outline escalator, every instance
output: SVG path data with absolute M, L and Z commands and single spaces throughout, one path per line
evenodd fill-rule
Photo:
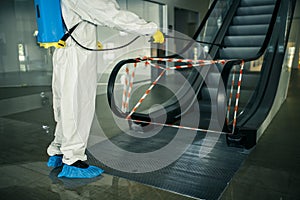
M 224 37 L 223 42 L 226 48 L 219 50 L 217 58 L 228 59 L 244 59 L 253 58 L 258 52 L 262 46 L 267 34 L 267 30 L 268 30 L 275 7 L 275 1 L 273 0 L 252 1 L 248 0 L 241 0 L 240 4 Z
M 245 60 L 245 66 L 242 91 L 241 92 L 240 111 L 237 120 L 237 129 L 233 136 L 227 135 L 228 144 L 237 144 L 249 148 L 253 147 L 259 138 L 260 134 L 258 131 L 265 122 L 268 114 L 272 109 L 275 99 L 281 72 L 284 61 L 285 51 L 288 39 L 292 16 L 295 4 L 295 1 L 274 1 L 270 0 L 258 1 L 254 1 L 242 0 L 223 40 L 224 44 L 229 48 L 223 50 L 219 50 L 216 57 L 230 58 L 239 58 Z M 225 76 L 224 79 L 231 80 L 232 74 L 232 70 L 226 69 L 222 72 Z M 228 71 L 230 75 L 227 77 Z
M 180 76 L 176 77 L 172 74 L 167 74 L 149 95 L 141 107 L 145 105 L 145 109 L 136 110 L 131 117 L 144 122 L 134 122 L 145 130 L 141 133 L 115 125 L 111 120 L 120 121 L 122 126 L 127 126 L 126 116 L 129 112 L 122 112 L 118 99 L 122 99 L 123 85 L 118 82 L 122 76 L 121 70 L 133 63 L 143 63 L 135 58 L 120 61 L 111 72 L 107 89 L 108 103 L 113 116 L 104 120 L 100 127 L 108 126 L 104 132 L 116 133 L 111 137 L 88 148 L 90 162 L 103 168 L 107 173 L 139 182 L 166 190 L 201 199 L 218 199 L 248 154 L 247 150 L 255 145 L 258 137 L 260 128 L 266 121 L 275 101 L 281 72 L 295 4 L 295 0 L 214 0 L 211 6 L 191 41 L 185 43 L 180 53 L 166 57 L 167 59 L 180 58 L 186 52 L 194 51 L 196 40 L 201 41 L 203 46 L 208 49 L 209 55 L 206 59 L 215 60 L 226 59 L 226 63 L 217 63 L 200 69 L 196 68 L 177 70 Z M 244 66 L 239 103 L 235 128 L 233 121 L 233 113 L 229 113 L 229 118 L 226 111 L 231 91 L 232 79 L 238 85 L 239 71 L 244 60 Z M 192 131 L 180 128 L 168 127 L 162 127 L 152 130 L 149 124 L 156 120 L 162 120 L 166 123 L 181 125 L 188 115 L 191 121 L 197 121 L 196 125 L 203 130 Z M 151 76 L 143 79 L 136 78 L 133 84 L 138 86 L 132 92 L 132 102 L 138 101 L 145 91 L 151 84 Z M 231 134 L 210 134 L 205 129 L 221 128 L 222 133 L 233 133 Z M 182 144 L 187 144 L 179 157 L 173 155 L 180 148 Z M 170 144 L 176 144 L 172 151 L 165 153 L 165 148 Z M 155 168 L 157 163 L 164 163 L 170 161 L 166 166 Z M 171 90 L 174 83 L 179 83 L 176 92 Z M 232 97 L 236 96 L 237 88 L 232 89 Z M 184 77 L 185 82 L 180 82 L 179 77 Z M 99 105 L 103 105 L 104 99 L 99 100 Z M 196 116 L 200 113 L 201 118 L 198 122 Z M 99 109 L 100 116 L 107 117 L 102 115 L 103 109 Z M 147 68 L 144 66 L 137 66 L 142 70 Z M 161 66 L 168 66 L 165 61 Z M 233 103 L 230 109 L 235 110 Z M 160 106 L 151 106 L 158 103 Z M 237 146 L 246 148 L 233 148 Z M 211 126 L 213 120 L 215 126 Z M 226 123 L 225 117 L 229 119 Z M 191 137 L 191 141 L 186 140 Z M 152 158 L 152 153 L 156 153 Z
M 243 60 L 247 61 L 244 66 L 242 84 L 240 93 L 238 119 L 239 122 L 243 116 L 247 115 L 247 110 L 255 99 L 255 91 L 258 89 L 260 80 L 262 77 L 262 68 L 265 66 L 263 58 L 263 53 L 266 49 L 266 45 L 271 37 L 268 31 L 272 30 L 280 7 L 280 1 L 269 0 L 257 1 L 241 0 L 226 30 L 214 39 L 221 42 L 226 48 L 214 50 L 214 59 L 237 60 Z M 227 97 L 236 97 L 237 93 L 237 87 L 235 87 L 233 91 L 230 91 L 232 82 L 235 80 L 234 84 L 237 85 L 237 81 L 239 77 L 239 68 L 235 66 L 230 69 L 223 68 L 222 77 L 227 89 Z M 254 135 L 244 135 L 242 136 L 238 133 L 240 128 L 239 126 L 238 128 L 233 136 L 227 135 L 228 143 L 240 146 L 245 146 L 246 148 L 250 148 L 256 143 L 256 138 L 250 138 Z M 229 117 L 231 126 L 224 128 L 228 132 L 232 132 L 233 112 L 231 112 Z M 203 99 L 207 99 L 207 89 L 205 86 L 202 90 Z M 229 108 L 231 111 L 235 109 L 235 105 L 231 104 Z M 200 105 L 206 105 L 208 101 L 200 101 Z M 210 88 L 210 90 L 217 90 L 217 88 Z M 213 76 L 213 74 L 209 74 L 208 76 Z
M 217 64 L 219 71 L 209 69 L 205 72 L 193 69 L 189 71 L 187 78 L 189 84 L 191 84 L 197 98 L 192 98 L 186 94 L 186 90 L 179 90 L 180 95 L 175 95 L 168 100 L 162 103 L 167 114 L 166 123 L 174 123 L 178 122 L 187 110 L 194 112 L 189 105 L 193 101 L 198 101 L 200 112 L 202 116 L 198 126 L 203 129 L 208 128 L 211 121 L 216 121 L 221 127 L 223 126 L 222 119 L 215 119 L 212 117 L 214 112 L 221 112 L 221 118 L 226 116 L 227 103 L 229 94 L 233 76 L 237 82 L 239 74 L 238 75 L 240 61 L 245 60 L 243 79 L 240 95 L 236 127 L 233 134 L 227 135 L 227 143 L 250 148 L 255 145 L 257 138 L 256 133 L 260 126 L 264 121 L 272 107 L 272 103 L 275 97 L 277 87 L 283 62 L 295 1 L 269 0 L 242 0 L 224 1 L 220 0 L 213 2 L 207 14 L 193 38 L 195 40 L 200 37 L 203 43 L 207 44 L 211 58 L 215 60 L 228 60 L 224 67 Z M 114 113 L 118 116 L 125 117 L 124 113 L 121 113 L 115 104 L 113 97 L 115 78 L 122 66 L 128 63 L 136 62 L 136 59 L 122 60 L 114 69 L 109 81 L 108 88 L 108 101 Z M 143 121 L 151 121 L 149 114 L 135 112 L 132 116 L 133 119 L 137 119 Z M 229 133 L 233 131 L 233 112 L 231 112 L 229 118 L 228 124 L 224 124 L 223 131 Z M 220 92 L 219 83 L 222 77 L 225 87 L 225 92 Z M 183 48 L 186 52 L 193 43 L 191 42 Z M 213 82 L 218 84 L 207 87 L 207 82 Z M 234 88 L 232 96 L 236 96 L 237 88 Z M 169 56 L 169 58 L 180 57 L 177 53 L 177 55 Z M 234 110 L 234 104 L 231 104 L 231 110 Z M 218 28 L 211 28 L 216 26 L 218 22 Z M 181 101 L 180 109 L 178 101 Z M 268 83 L 272 80 L 272 85 Z M 220 114 L 216 116 L 220 118 Z M 154 110 L 156 113 L 158 109 Z

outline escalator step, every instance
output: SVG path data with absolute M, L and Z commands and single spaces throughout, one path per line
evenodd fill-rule
M 233 25 L 252 25 L 265 24 L 269 24 L 270 21 L 272 16 L 271 14 L 266 14 L 262 15 L 253 15 L 239 16 L 235 16 L 233 19 Z
M 227 47 L 258 47 L 262 46 L 263 42 L 265 38 L 265 35 L 247 35 L 243 36 L 226 36 L 224 39 L 224 45 Z
M 237 15 L 241 16 L 246 15 L 255 15 L 268 14 L 272 14 L 275 6 L 273 5 L 265 5 L 263 6 L 259 6 L 243 7 L 239 7 L 236 14 Z
M 242 25 L 230 26 L 228 30 L 228 34 L 232 36 L 235 35 L 240 35 L 238 36 L 247 35 L 266 35 L 269 25 L 267 24 L 261 24 L 259 25 Z
M 260 48 L 261 47 L 226 47 L 228 48 L 221 49 L 220 52 L 220 59 L 245 59 L 255 57 L 258 52 Z
M 267 5 L 272 5 L 272 4 L 274 5 L 276 1 L 277 0 L 241 0 L 240 6 L 252 6 Z

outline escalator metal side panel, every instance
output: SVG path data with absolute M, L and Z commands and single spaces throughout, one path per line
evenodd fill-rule
M 269 80 L 259 89 L 263 89 L 263 95 L 254 110 L 252 115 L 247 119 L 242 119 L 238 124 L 239 128 L 239 134 L 243 135 L 247 135 L 247 134 L 248 130 L 253 130 L 251 134 L 247 136 L 254 138 L 252 134 L 255 134 L 256 141 L 251 143 L 245 144 L 250 148 L 255 145 L 257 141 L 260 137 L 278 110 L 280 106 L 284 99 L 282 97 L 279 93 L 280 89 L 288 87 L 287 83 L 283 80 L 286 75 L 283 74 L 287 73 L 283 65 L 286 49 L 287 42 L 286 42 L 289 35 L 291 24 L 291 20 L 287 21 L 285 19 L 292 19 L 294 11 L 295 5 L 295 0 L 288 1 L 282 1 L 284 7 L 281 11 L 281 19 L 285 22 L 279 24 L 274 34 L 278 34 L 277 44 L 275 48 L 274 57 L 273 55 L 272 59 L 265 60 L 269 62 L 267 72 L 263 78 Z

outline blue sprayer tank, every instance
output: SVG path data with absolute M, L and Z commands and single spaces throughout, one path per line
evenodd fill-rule
M 57 47 L 57 44 L 62 37 L 64 36 L 65 32 L 65 30 L 62 17 L 61 9 L 60 0 L 34 0 L 34 4 L 36 13 L 37 25 L 38 29 L 37 40 L 40 46 L 47 48 L 51 47 L 52 46 Z

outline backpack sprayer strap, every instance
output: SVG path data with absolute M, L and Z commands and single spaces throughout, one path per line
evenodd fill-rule
M 71 36 L 72 32 L 76 29 L 79 24 L 78 22 L 77 24 L 67 31 L 63 36 L 58 42 L 58 48 L 62 48 L 66 46 L 66 40 Z

